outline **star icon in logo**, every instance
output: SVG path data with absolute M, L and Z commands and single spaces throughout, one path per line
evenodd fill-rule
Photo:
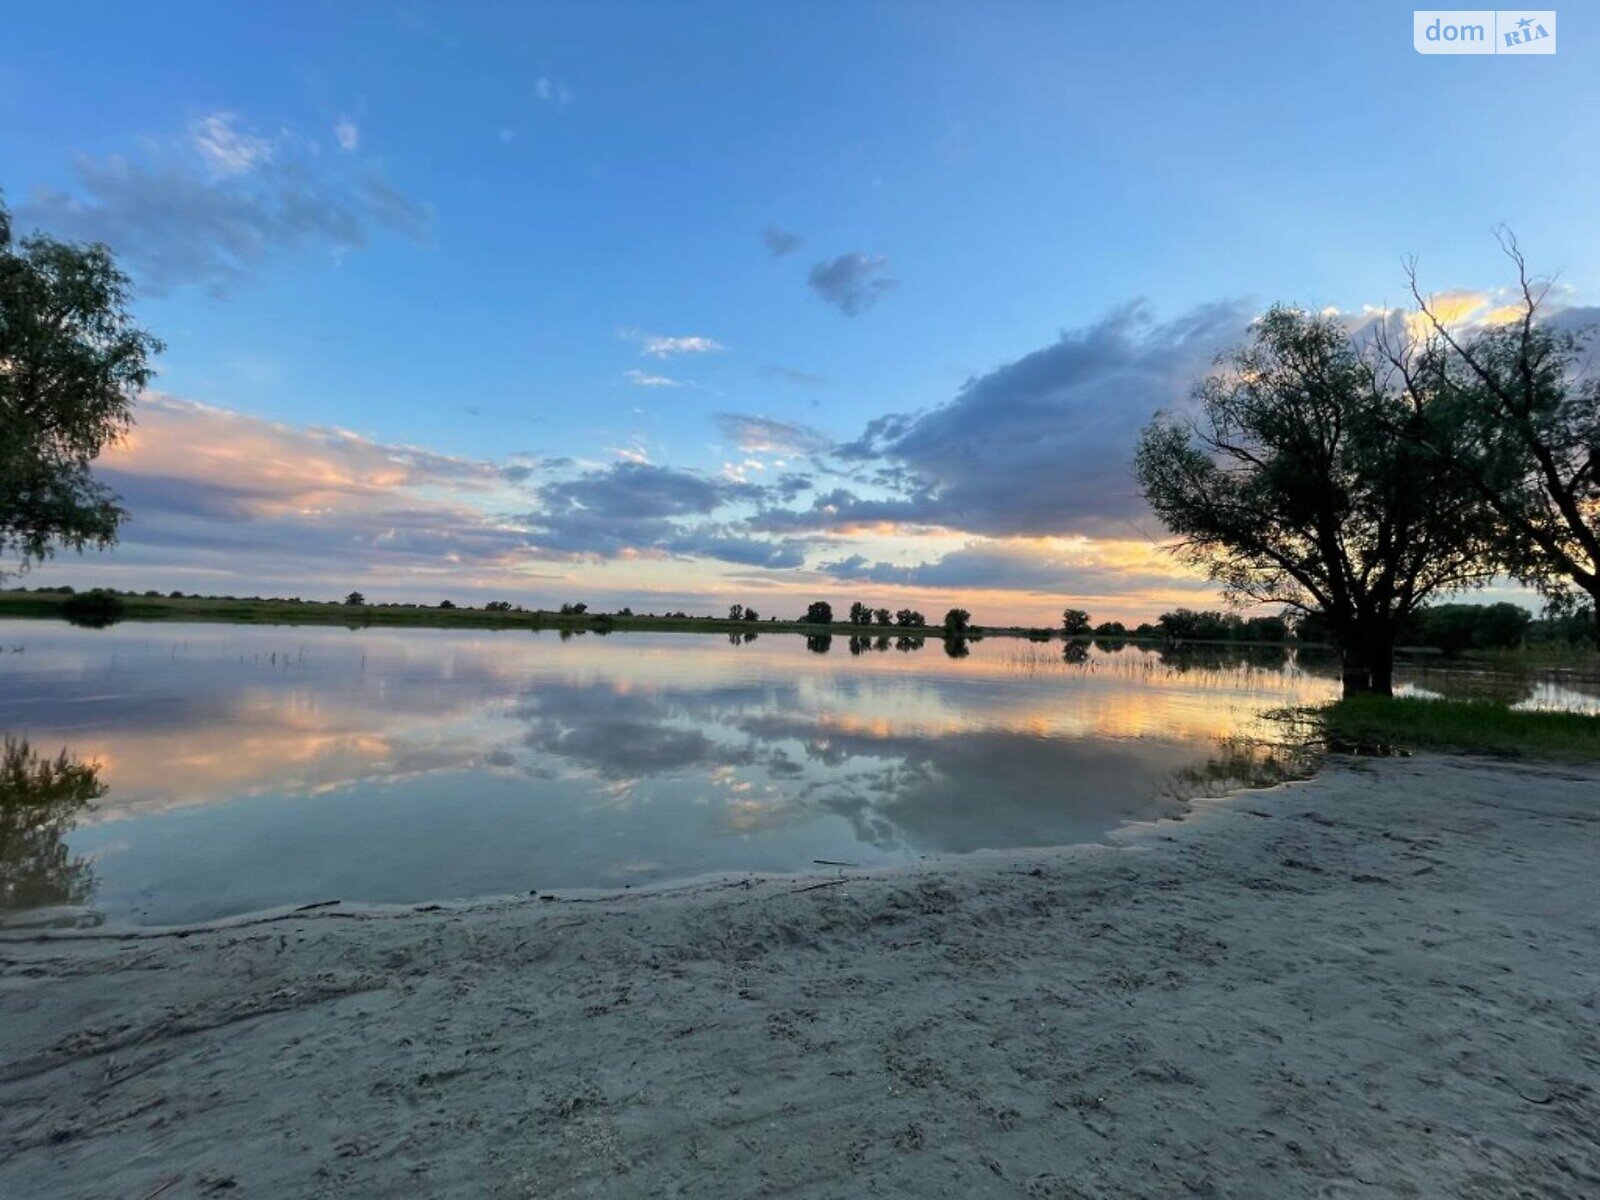
M 1517 22 L 1519 28 L 1525 30 L 1534 23 L 1531 19 L 1524 17 Z

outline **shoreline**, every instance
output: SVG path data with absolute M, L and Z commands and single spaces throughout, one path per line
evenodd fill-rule
M 0 930 L 0 1193 L 34 1197 L 124 1195 L 382 1196 L 883 1195 L 1162 1196 L 1218 1190 L 1231 1196 L 1591 1194 L 1600 1187 L 1600 911 L 1591 889 L 1600 865 L 1600 769 L 1422 755 L 1415 758 L 1332 762 L 1315 778 L 1193 803 L 1183 818 L 1123 826 L 1106 843 L 894 865 L 845 875 L 724 876 L 596 895 L 272 912 L 165 930 Z
M 1330 648 L 1318 642 L 1184 639 L 1176 644 L 1169 638 L 1124 635 L 1068 634 L 1055 627 L 972 625 L 960 634 L 951 634 L 941 625 L 858 625 L 840 621 L 820 625 L 799 620 L 735 621 L 714 616 L 672 617 L 606 613 L 567 614 L 538 610 L 500 612 L 466 607 L 448 609 L 416 604 L 368 604 L 351 607 L 335 601 L 302 601 L 153 597 L 118 593 L 123 608 L 107 623 L 195 623 L 308 627 L 511 630 L 549 630 L 592 633 L 659 632 L 734 635 L 787 634 L 815 636 L 908 639 L 922 641 L 975 640 L 991 637 L 1047 642 L 1092 642 L 1096 640 L 1152 646 L 1180 645 L 1325 651 Z M 0 590 L 0 619 L 73 621 L 64 612 L 70 593 Z

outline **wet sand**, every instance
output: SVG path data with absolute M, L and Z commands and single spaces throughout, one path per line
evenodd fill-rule
M 1425 757 L 1333 765 L 1315 780 L 1199 805 L 1186 819 L 1125 830 L 1105 846 L 980 856 L 900 871 L 721 880 L 665 891 L 410 909 L 323 908 L 162 933 L 0 931 L 0 1197 L 61 1197 L 1018 1196 L 1022 1197 L 1597 1196 L 1600 1178 L 1600 770 Z

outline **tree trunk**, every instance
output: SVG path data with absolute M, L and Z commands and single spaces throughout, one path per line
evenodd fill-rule
M 1372 671 L 1362 644 L 1351 637 L 1341 648 L 1342 688 L 1344 698 L 1372 692 Z
M 1342 639 L 1342 688 L 1344 697 L 1365 694 L 1391 696 L 1393 692 L 1394 636 L 1386 630 L 1359 629 Z
M 1386 643 L 1369 651 L 1370 679 L 1370 691 L 1381 696 L 1393 696 L 1394 651 L 1392 644 Z
M 1396 627 L 1386 622 L 1374 622 L 1372 626 L 1364 632 L 1365 655 L 1370 674 L 1370 691 L 1376 695 L 1393 696 L 1394 647 L 1398 631 Z

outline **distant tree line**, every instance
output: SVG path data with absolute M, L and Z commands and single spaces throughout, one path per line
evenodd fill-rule
M 1412 611 L 1396 636 L 1398 646 L 1435 649 L 1451 655 L 1474 650 L 1512 649 L 1527 644 L 1592 645 L 1595 621 L 1586 605 L 1549 611 L 1540 619 L 1520 605 L 1501 602 L 1492 604 L 1436 604 Z M 1337 645 L 1334 632 L 1318 613 L 1292 613 L 1245 617 L 1235 612 L 1179 608 L 1133 626 L 1113 619 L 1096 623 L 1086 609 L 1067 608 L 1059 632 L 1037 628 L 1026 630 L 1030 639 L 1043 640 L 1059 635 L 1102 642 L 1138 641 Z M 64 614 L 85 623 L 104 623 L 124 615 L 125 598 L 191 600 L 294 605 L 325 603 L 292 597 L 216 595 L 150 589 L 142 591 L 96 588 L 80 592 L 69 585 L 4 590 L 70 597 Z M 910 630 L 920 643 L 921 632 L 929 627 L 925 615 L 912 609 L 871 608 L 859 602 L 851 606 L 849 627 Z M 938 633 L 948 641 L 967 642 L 980 634 L 968 609 L 954 608 L 946 612 Z M 613 613 L 593 613 L 586 602 L 561 603 L 552 615 L 584 618 L 591 624 L 607 626 L 636 614 L 626 605 Z M 501 599 L 483 602 L 481 612 L 539 617 L 552 614 Z M 428 606 L 394 602 L 374 602 L 358 590 L 333 603 L 340 606 L 387 609 Z M 778 622 L 775 616 L 762 617 L 753 606 L 734 604 L 728 610 L 727 621 L 743 625 Z M 818 601 L 808 605 L 802 624 L 833 626 L 831 603 Z M 638 614 L 652 620 L 709 620 L 681 611 Z M 435 607 L 442 611 L 473 611 L 473 606 L 443 599 Z M 730 635 L 745 640 L 755 635 Z

